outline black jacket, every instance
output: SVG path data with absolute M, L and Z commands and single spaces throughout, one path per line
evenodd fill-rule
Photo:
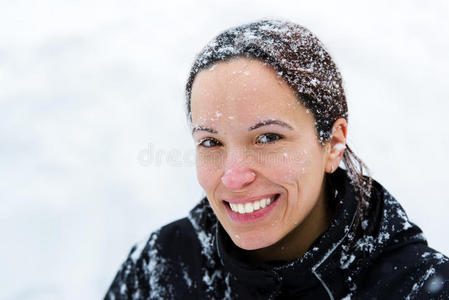
M 141 245 L 135 245 L 113 281 L 104 299 L 309 299 L 449 299 L 449 262 L 447 257 L 428 246 L 420 228 L 409 221 L 401 205 L 378 183 L 374 181 L 368 214 L 360 223 L 360 229 L 357 235 L 352 234 L 356 207 L 355 197 L 345 170 L 339 169 L 331 175 L 332 188 L 328 188 L 329 202 L 334 211 L 334 218 L 328 230 L 315 240 L 303 257 L 292 262 L 270 262 L 256 266 L 245 263 L 245 251 L 235 246 L 214 215 L 205 197 L 190 213 L 188 217 L 172 223 L 151 234 L 150 239 Z

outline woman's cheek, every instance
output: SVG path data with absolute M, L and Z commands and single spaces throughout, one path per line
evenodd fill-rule
M 279 182 L 294 183 L 307 172 L 310 162 L 308 152 L 305 148 L 301 150 L 287 151 L 279 152 L 274 159 L 268 160 L 265 166 L 275 177 Z
M 196 163 L 197 177 L 200 184 L 207 193 L 219 184 L 222 164 L 222 159 L 220 153 L 212 151 L 198 151 L 196 157 Z

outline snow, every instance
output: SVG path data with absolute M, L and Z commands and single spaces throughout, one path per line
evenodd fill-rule
M 434 267 L 430 267 L 425 273 L 425 274 L 421 276 L 415 284 L 414 284 L 410 293 L 406 298 L 406 300 L 408 300 L 413 299 L 413 295 L 418 291 L 421 289 L 425 282 L 429 277 L 435 273 L 435 269 Z
M 186 283 L 187 287 L 192 287 L 192 280 L 189 275 L 189 271 L 187 266 L 186 266 L 182 263 L 181 262 L 182 266 L 183 277 Z
M 203 280 L 205 284 L 209 287 L 212 287 L 215 280 L 220 279 L 222 278 L 222 274 L 220 270 L 216 270 L 211 274 L 209 274 L 209 271 L 205 270 L 205 272 L 203 276 Z
M 192 217 L 192 215 L 189 215 L 189 219 L 195 230 L 196 230 L 198 238 L 202 247 L 202 254 L 206 256 L 208 260 L 209 261 L 213 261 L 214 245 L 214 237 L 212 234 L 204 232 L 201 228 L 197 222 L 195 218 Z M 198 212 L 199 215 L 202 212 Z
M 133 261 L 136 262 L 139 257 L 141 256 L 142 252 L 148 241 L 149 236 L 143 239 L 142 239 L 134 246 L 135 248 L 130 256 Z
M 333 149 L 339 151 L 341 151 L 347 148 L 346 147 L 345 145 L 341 143 L 336 143 L 338 144 L 334 145 Z
M 412 226 L 409 222 L 404 212 L 404 211 L 398 209 L 397 212 L 403 219 L 404 220 L 403 225 L 403 230 L 407 230 L 407 229 L 412 227 Z
M 160 283 L 163 279 L 163 275 L 166 271 L 167 265 L 167 260 L 159 256 L 155 243 L 157 239 L 159 233 L 157 232 L 152 235 L 149 241 L 148 255 L 149 257 L 148 264 L 144 263 L 145 269 L 148 273 L 150 278 L 149 282 L 150 288 L 150 298 L 166 298 L 170 295 L 173 288 L 170 284 L 166 284 L 162 285 Z M 139 293 L 139 290 L 136 291 Z
M 371 253 L 375 250 L 375 244 L 373 236 L 370 236 L 366 235 L 361 239 L 357 241 L 356 247 L 358 250 L 365 251 Z
M 352 254 L 349 256 L 345 255 L 342 251 L 342 255 L 340 260 L 341 268 L 342 269 L 347 269 L 351 263 L 355 260 L 355 256 Z
M 125 283 L 122 283 L 120 289 L 120 294 L 122 295 L 126 295 L 126 293 L 127 287 Z
M 361 224 L 363 230 L 366 230 L 368 226 L 368 220 L 363 220 Z
M 184 117 L 183 104 L 185 77 L 195 55 L 211 36 L 230 26 L 267 16 L 284 17 L 305 25 L 319 36 L 335 59 L 342 73 L 349 105 L 349 143 L 373 171 L 374 176 L 391 191 L 404 207 L 411 220 L 422 228 L 431 246 L 445 254 L 449 254 L 449 243 L 444 230 L 449 227 L 449 203 L 446 197 L 449 137 L 447 123 L 447 79 L 449 42 L 441 36 L 448 36 L 447 1 L 378 1 L 371 3 L 352 0 L 343 3 L 332 1 L 286 1 L 282 3 L 251 1 L 237 9 L 235 2 L 200 2 L 197 6 L 187 2 L 85 1 L 25 1 L 3 1 L 0 8 L 0 138 L 0 234 L 2 238 L 0 253 L 2 269 L 0 299 L 98 299 L 102 297 L 131 246 L 162 225 L 184 216 L 202 195 L 193 164 L 168 165 L 163 159 L 160 165 L 142 166 L 137 159 L 138 153 L 150 142 L 165 154 L 171 148 L 187 154 L 192 143 Z M 408 229 L 406 221 L 400 229 Z
M 438 293 L 443 288 L 444 282 L 444 278 L 440 276 L 436 275 L 431 278 L 428 281 L 425 287 L 429 293 L 434 294 Z
M 226 278 L 225 279 L 226 288 L 224 298 L 222 299 L 226 300 L 230 300 L 233 299 L 233 296 L 230 281 L 230 274 L 227 274 Z
M 436 252 L 432 253 L 428 252 L 424 252 L 421 256 L 423 258 L 431 258 L 435 260 L 436 260 L 437 265 L 444 263 L 446 263 L 449 259 L 442 254 L 443 253 Z

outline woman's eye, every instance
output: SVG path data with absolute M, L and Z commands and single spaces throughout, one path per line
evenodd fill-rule
M 213 138 L 205 138 L 201 140 L 196 144 L 199 146 L 205 147 L 206 148 L 210 148 L 223 145 L 219 142 L 219 141 Z
M 273 143 L 281 139 L 282 137 L 281 135 L 272 133 L 268 133 L 261 135 L 257 137 L 256 143 L 261 144 Z

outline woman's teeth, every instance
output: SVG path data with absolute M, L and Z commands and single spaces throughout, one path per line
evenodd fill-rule
M 240 214 L 251 213 L 258 210 L 266 207 L 270 205 L 273 201 L 271 198 L 266 198 L 252 202 L 249 202 L 244 204 L 240 203 L 238 204 L 234 204 L 230 203 L 230 206 L 232 211 L 240 213 Z

